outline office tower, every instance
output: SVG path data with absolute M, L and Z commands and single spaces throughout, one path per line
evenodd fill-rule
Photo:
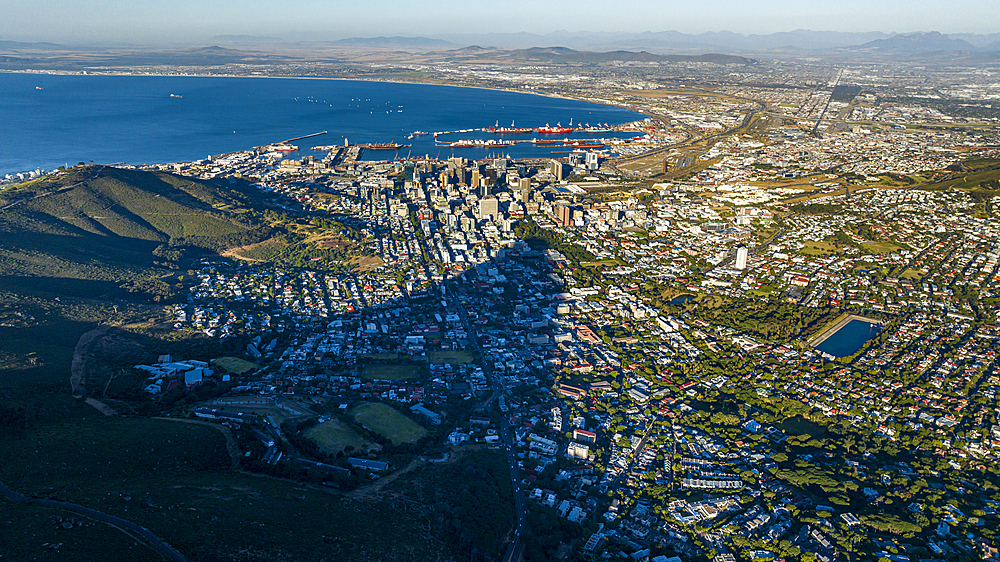
M 480 199 L 480 209 L 479 218 L 484 219 L 488 217 L 492 219 L 496 218 L 498 215 L 498 200 L 492 197 L 488 198 Z
M 748 255 L 748 250 L 746 246 L 740 245 L 742 246 L 737 247 L 735 265 L 734 264 L 735 269 L 742 270 L 746 269 L 747 265 Z

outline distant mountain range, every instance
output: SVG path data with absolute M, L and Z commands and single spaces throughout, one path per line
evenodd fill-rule
M 918 33 L 904 35 L 897 35 L 889 38 L 875 40 L 855 47 L 860 50 L 866 50 L 888 54 L 905 54 L 928 53 L 943 51 L 977 51 L 977 47 L 962 39 L 953 39 L 946 35 L 936 32 Z
M 275 43 L 284 41 L 282 38 L 269 36 L 243 35 L 218 35 L 210 38 L 208 41 L 212 43 Z
M 399 48 L 410 47 L 432 48 L 454 46 L 455 44 L 446 40 L 421 37 L 404 37 L 400 36 L 384 37 L 381 36 L 377 37 L 358 37 L 326 42 L 326 44 L 352 46 L 387 47 Z
M 467 60 L 472 59 L 495 59 L 511 61 L 534 61 L 556 63 L 646 62 L 707 62 L 719 64 L 749 64 L 755 61 L 746 57 L 713 53 L 696 55 L 659 55 L 643 51 L 637 52 L 620 50 L 603 52 L 580 51 L 564 47 L 534 47 L 525 49 L 509 50 L 482 47 L 475 45 L 469 47 L 443 52 L 438 54 Z
M 796 30 L 763 35 L 745 35 L 726 31 L 691 34 L 673 31 L 632 33 L 576 32 L 558 31 L 543 35 L 527 33 L 498 34 L 494 33 L 478 35 L 466 34 L 444 35 L 440 37 L 458 44 L 487 44 L 506 49 L 561 46 L 592 51 L 627 50 L 645 50 L 655 53 L 684 53 L 710 51 L 728 53 L 761 53 L 771 51 L 791 52 L 798 51 L 836 51 L 874 48 L 875 52 L 916 54 L 944 50 L 976 51 L 985 52 L 998 50 L 1000 43 L 1000 33 L 987 34 L 962 34 L 946 35 L 938 32 L 899 34 L 891 34 L 880 32 L 843 32 Z
M 513 61 L 530 60 L 560 63 L 641 62 L 709 62 L 721 64 L 747 64 L 766 57 L 803 55 L 836 59 L 892 58 L 903 61 L 990 63 L 1000 61 L 1000 34 L 944 34 L 937 32 L 890 34 L 879 32 L 833 32 L 797 30 L 763 35 L 745 35 L 726 31 L 689 34 L 676 31 L 624 33 L 558 31 L 543 35 L 528 33 L 495 34 L 458 34 L 439 37 L 360 37 L 322 41 L 300 41 L 291 36 L 220 35 L 213 37 L 213 47 L 152 49 L 135 47 L 87 46 L 76 47 L 45 42 L 0 41 L 0 52 L 6 51 L 0 61 L 6 69 L 43 68 L 72 68 L 87 64 L 130 66 L 149 64 L 205 66 L 235 63 L 263 63 L 292 60 L 309 51 L 332 47 L 363 53 L 392 51 L 425 53 L 465 60 L 492 59 Z M 68 51 L 91 53 L 91 61 L 82 61 L 46 52 Z

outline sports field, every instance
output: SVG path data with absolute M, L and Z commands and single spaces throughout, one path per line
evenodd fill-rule
M 421 373 L 421 368 L 415 365 L 401 364 L 367 364 L 362 367 L 360 374 L 361 378 L 367 380 L 413 380 L 418 379 Z
M 360 452 L 377 449 L 378 445 L 366 440 L 356 432 L 334 418 L 323 423 L 310 428 L 306 431 L 304 435 L 315 442 L 325 452 L 332 454 L 342 451 L 349 446 L 353 447 L 352 452 Z
M 474 356 L 472 352 L 463 350 L 444 350 L 440 351 L 427 351 L 428 362 L 435 364 L 466 364 L 474 362 Z
M 414 442 L 425 436 L 427 432 L 423 427 L 391 407 L 380 403 L 367 403 L 356 406 L 350 413 L 358 423 L 383 436 L 396 444 Z

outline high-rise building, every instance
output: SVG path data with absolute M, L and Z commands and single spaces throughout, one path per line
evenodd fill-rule
M 530 178 L 523 177 L 519 179 L 520 202 L 525 203 L 530 202 L 531 188 L 531 182 Z
M 555 176 L 557 180 L 563 180 L 563 164 L 557 160 L 552 160 L 550 164 L 550 172 Z
M 475 189 L 478 189 L 480 184 L 480 174 L 478 168 L 474 168 L 472 171 L 471 176 L 470 186 Z
M 746 246 L 741 245 L 737 247 L 735 263 L 734 267 L 738 270 L 742 270 L 746 269 L 747 265 L 748 257 L 748 250 Z
M 586 165 L 587 169 L 591 171 L 595 171 L 599 169 L 599 154 L 596 152 L 588 152 L 586 155 Z
M 565 205 L 557 205 L 555 209 L 556 217 L 560 226 L 568 226 L 572 219 L 572 210 L 569 206 Z
M 498 200 L 489 196 L 489 198 L 480 199 L 480 208 L 479 219 L 486 219 L 488 216 L 491 220 L 497 218 L 499 214 L 498 209 Z

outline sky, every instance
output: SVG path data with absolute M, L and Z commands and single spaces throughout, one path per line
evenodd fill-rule
M 275 0 L 19 0 L 0 0 L 0 40 L 88 43 L 108 42 L 137 44 L 194 43 L 222 34 L 242 34 L 308 40 L 318 40 L 385 35 L 426 36 L 457 34 L 529 32 L 543 34 L 556 30 L 630 32 L 677 30 L 686 33 L 729 31 L 746 34 L 763 34 L 800 29 L 819 31 L 873 31 L 892 32 L 939 31 L 945 33 L 992 33 L 1000 31 L 995 14 L 1000 13 L 1000 0 L 699 0 L 433 0 L 301 0 L 294 2 Z

